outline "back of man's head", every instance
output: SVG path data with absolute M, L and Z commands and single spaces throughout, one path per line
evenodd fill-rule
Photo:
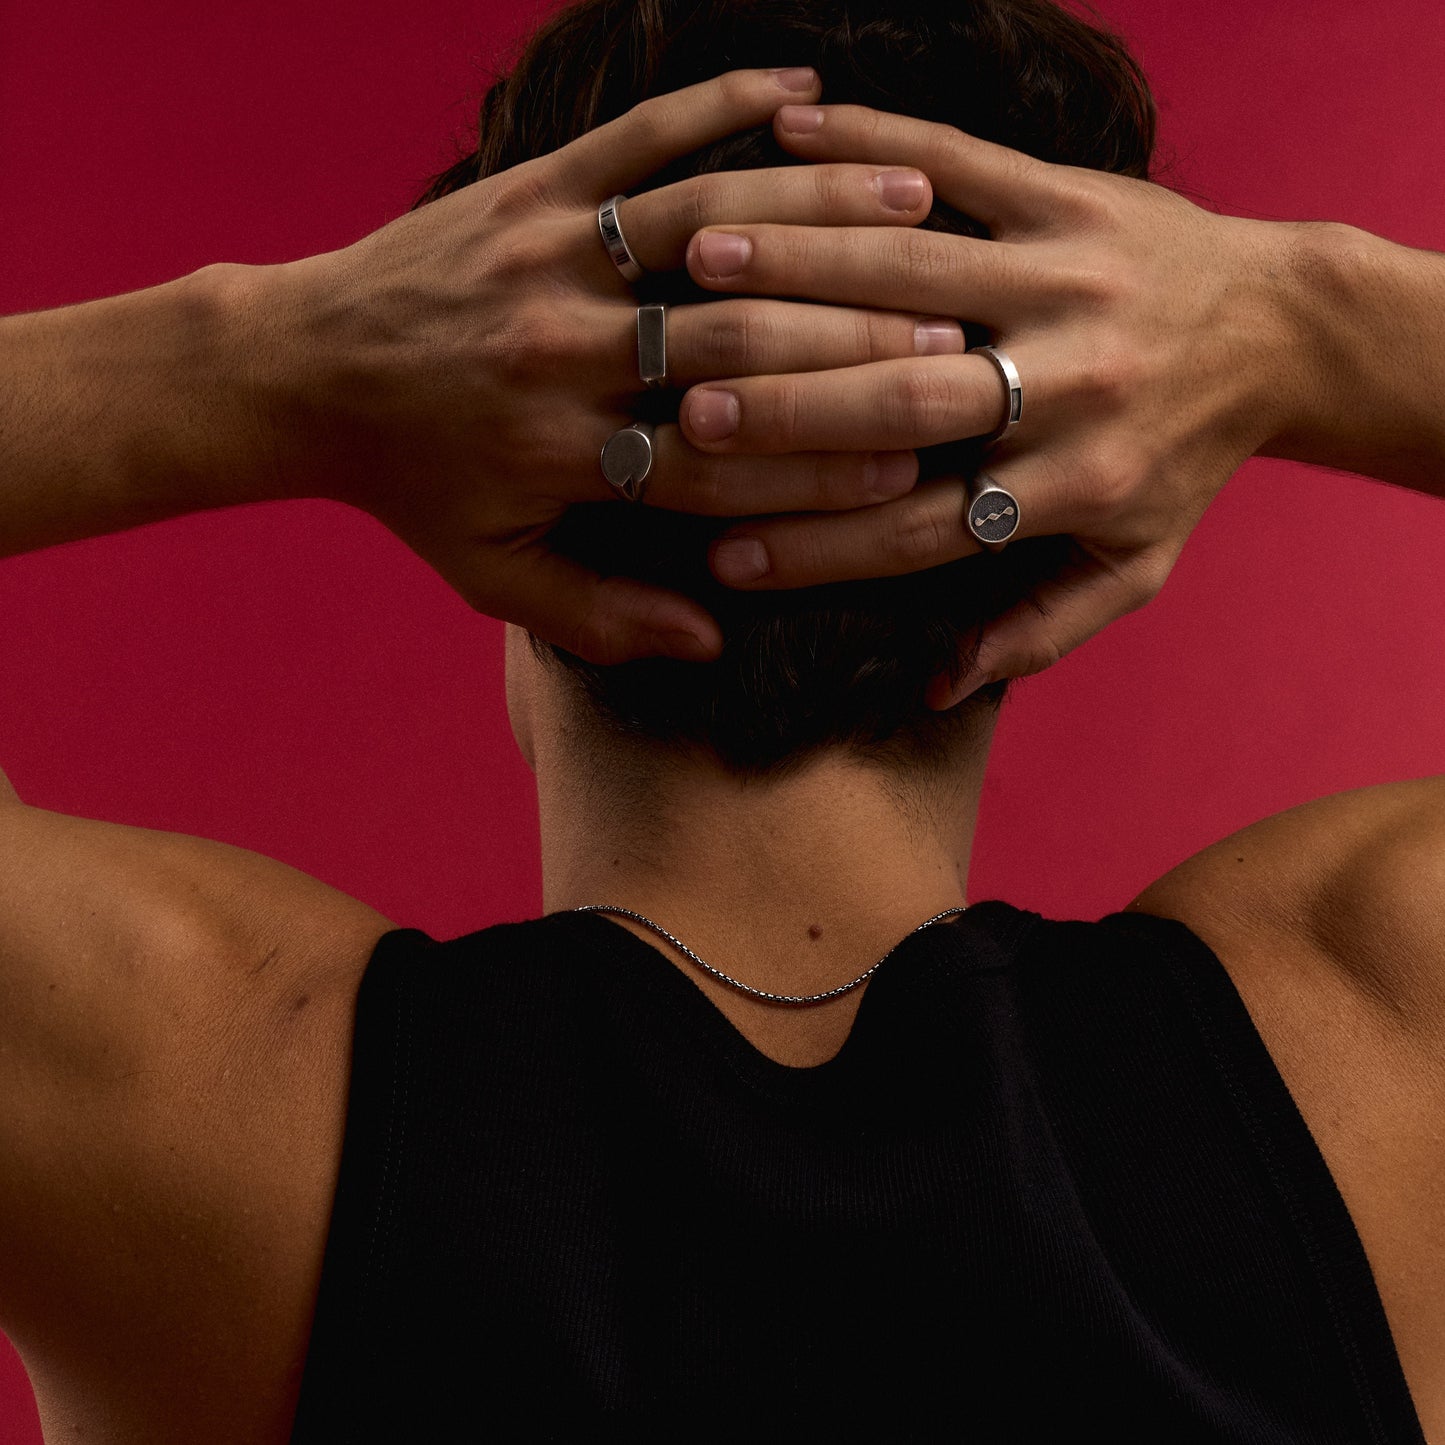
M 821 73 L 824 103 L 855 103 L 941 122 L 1049 161 L 1145 177 L 1153 145 L 1154 112 L 1146 81 L 1120 41 L 1045 0 L 651 0 L 581 0 L 555 14 L 526 42 L 511 72 L 493 85 L 482 106 L 478 149 L 434 180 L 418 205 L 561 146 L 655 94 L 672 91 L 733 68 L 811 65 Z M 554 545 L 605 574 L 630 574 L 697 596 L 720 621 L 726 641 L 721 659 L 707 665 L 652 659 L 603 668 L 538 642 L 537 655 L 572 674 L 587 705 L 607 730 L 661 749 L 702 747 L 739 775 L 779 775 L 825 749 L 842 748 L 891 772 L 920 775 L 946 768 L 1003 698 L 1004 682 L 985 688 L 950 713 L 930 712 L 923 699 L 928 679 L 943 671 L 958 675 L 977 645 L 981 624 L 1018 602 L 1070 558 L 1068 538 L 1038 538 L 913 575 L 789 591 L 738 592 L 715 583 L 706 564 L 708 542 L 736 521 L 692 517 L 653 508 L 601 503 L 572 509 L 553 535 Z M 727 139 L 674 163 L 638 191 L 704 172 L 797 164 L 763 127 Z M 921 453 L 922 476 L 971 472 L 980 464 L 977 441 Z M 716 301 L 683 277 L 649 277 L 638 289 L 641 300 Z M 926 227 L 984 237 L 986 228 L 938 202 Z M 989 339 L 966 327 L 969 346 Z

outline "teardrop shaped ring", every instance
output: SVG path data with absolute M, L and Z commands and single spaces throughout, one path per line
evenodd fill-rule
M 601 450 L 601 467 L 605 480 L 625 501 L 642 503 L 654 456 L 653 440 L 654 426 L 640 420 L 613 433 Z

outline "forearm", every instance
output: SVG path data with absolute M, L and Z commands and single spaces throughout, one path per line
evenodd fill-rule
M 194 511 L 283 495 L 256 411 L 247 308 L 235 304 L 245 268 L 215 266 L 161 286 L 88 303 L 0 319 L 0 557 L 120 530 Z
M 1328 224 L 1291 227 L 1286 306 L 1297 355 L 1286 383 L 1297 396 L 1287 426 L 1261 450 L 1263 454 L 1347 470 L 1436 495 L 1445 495 L 1445 256 L 1398 245 L 1352 227 Z

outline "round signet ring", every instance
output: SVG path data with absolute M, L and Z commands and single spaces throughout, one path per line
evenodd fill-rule
M 626 198 L 621 195 L 616 195 L 600 204 L 597 215 L 599 231 L 609 256 L 626 282 L 634 283 L 641 279 L 644 272 L 632 255 L 623 234 L 617 212 L 618 205 Z
M 988 550 L 1000 551 L 1017 530 L 1020 520 L 1020 506 L 1015 496 L 1000 486 L 986 472 L 980 472 L 968 482 L 968 502 L 965 515 L 968 532 Z
M 991 362 L 1002 378 L 1006 391 L 1006 409 L 1004 418 L 1000 425 L 984 439 L 986 445 L 991 445 L 1006 436 L 1019 424 L 1022 415 L 1023 397 L 1020 375 L 1013 361 L 1004 350 L 990 345 L 983 345 L 972 349 L 968 354 L 983 356 Z
M 621 497 L 630 502 L 642 502 L 653 460 L 653 425 L 639 421 L 612 434 L 601 449 L 601 467 L 605 479 Z

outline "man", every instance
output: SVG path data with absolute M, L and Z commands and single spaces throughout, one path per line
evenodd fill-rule
M 959 1417 L 1027 1439 L 1106 1407 L 1120 1428 L 1200 1438 L 1415 1438 L 1443 1423 L 1439 1147 L 1428 1120 L 1441 1099 L 1438 972 L 1422 871 L 1435 866 L 1434 785 L 1405 785 L 1300 809 L 1207 852 L 1145 893 L 1135 917 L 1089 926 L 1032 924 L 1001 905 L 912 931 L 959 906 L 994 699 L 979 695 L 947 718 L 924 717 L 929 654 L 909 654 L 913 692 L 794 753 L 747 737 L 726 760 L 673 716 L 634 720 L 587 661 L 725 653 L 713 618 L 663 580 L 596 582 L 598 537 L 552 538 L 602 484 L 575 461 L 629 417 L 579 405 L 541 442 L 524 409 L 563 346 L 597 346 L 567 378 L 575 392 L 607 344 L 630 369 L 629 331 L 596 313 L 605 342 L 550 333 L 511 294 L 543 275 L 617 283 L 589 225 L 602 195 L 777 109 L 779 82 L 755 75 L 663 102 L 461 197 L 438 201 L 357 249 L 273 273 L 221 275 L 10 327 L 16 356 L 47 361 L 63 417 L 106 421 L 58 458 L 5 428 L 18 491 L 0 526 L 10 552 L 188 509 L 324 486 L 317 436 L 343 437 L 349 402 L 326 389 L 358 342 L 321 292 L 386 297 L 426 276 L 431 248 L 480 225 L 505 238 L 493 311 L 513 318 L 511 370 L 490 366 L 498 466 L 483 488 L 457 464 L 474 433 L 456 418 L 388 491 L 382 479 L 441 418 L 420 383 L 383 361 L 353 454 L 325 464 L 477 604 L 509 619 L 509 687 L 517 738 L 539 773 L 547 911 L 615 904 L 657 921 L 733 980 L 770 994 L 827 995 L 882 963 L 855 1031 L 861 986 L 786 1012 L 697 967 L 638 920 L 569 915 L 436 953 L 363 905 L 271 861 L 214 844 L 7 808 L 4 910 L 4 1322 L 26 1354 L 50 1427 L 112 1440 L 285 1440 L 307 1366 L 299 1437 L 372 1438 L 429 1438 L 470 1391 L 530 1405 L 540 1434 L 573 1417 L 636 1432 L 772 1404 L 795 1432 L 868 1421 L 887 1383 L 901 1434 L 925 1434 L 921 1409 L 960 1389 Z M 1264 446 L 1410 480 L 1441 453 L 1433 419 L 1399 399 L 1429 390 L 1429 329 L 1410 317 L 1441 283 L 1434 263 L 1361 238 L 1227 223 L 1137 184 L 1026 162 L 938 129 L 849 109 L 779 114 L 778 141 L 807 160 L 918 164 L 954 211 L 991 217 L 993 235 L 1086 232 L 1079 251 L 1010 292 L 988 244 L 880 229 L 878 261 L 849 271 L 861 237 L 728 225 L 753 241 L 741 271 L 720 272 L 664 189 L 625 203 L 627 240 L 651 271 L 683 259 L 699 287 L 897 306 L 904 258 L 921 314 L 980 316 L 1009 345 L 1039 418 L 989 469 L 1035 508 L 992 570 L 1002 598 L 1025 541 L 1073 535 L 1084 554 L 1039 583 L 1053 616 L 1012 609 L 986 638 L 974 679 L 1028 670 L 1155 586 L 1209 497 L 1242 457 Z M 869 512 L 745 526 L 768 544 L 764 587 L 983 560 L 958 521 L 963 484 L 943 471 L 887 502 L 858 461 L 791 462 L 830 441 L 885 456 L 989 432 L 999 418 L 998 374 L 955 342 L 921 363 L 894 320 L 808 336 L 777 327 L 746 357 L 678 305 L 670 380 L 733 376 L 734 411 L 695 388 L 659 439 L 650 503 L 755 512 L 761 475 L 792 511 L 875 502 Z M 82 384 L 83 364 L 120 348 L 107 323 L 137 322 L 160 403 L 176 397 L 177 334 L 201 359 L 279 358 L 220 431 L 172 416 L 145 492 L 103 377 Z M 1188 314 L 1165 283 L 1168 269 L 1236 278 L 1244 261 L 1269 387 L 1239 376 L 1216 312 Z M 1409 376 L 1373 376 L 1348 406 L 1317 407 L 1321 381 L 1348 397 L 1350 342 L 1382 322 L 1419 335 Z M 829 208 L 808 210 L 803 187 L 743 209 L 778 227 L 865 209 L 842 183 Z M 1320 1161 L 1221 979 L 1237 987 L 1350 1209 L 1332 1207 Z M 1078 363 L 1107 327 L 1136 373 L 1102 391 Z M 1126 1057 L 1090 997 L 1157 1029 L 1178 1058 L 1153 1058 L 1145 1029 Z M 1341 288 L 1330 316 L 1304 324 L 1295 275 L 1306 264 Z M 1090 1137 L 1064 1068 L 1110 1095 L 1112 1132 Z M 974 1214 L 932 1183 L 961 1164 L 957 1141 L 973 1141 Z M 1107 257 L 1116 296 L 1068 294 L 1081 254 Z M 1115 466 L 1062 478 L 1085 430 L 1114 444 Z M 391 1327 L 406 1372 L 389 1394 L 366 1330 Z M 1201 1114 L 1161 1091 L 1170 1067 L 1214 1091 Z M 1228 1163 L 1221 1196 L 1169 1192 L 1177 1176 Z M 405 324 L 456 345 L 442 296 Z M 962 974 L 985 1027 L 969 1035 L 951 1016 Z M 751 432 L 756 415 L 809 387 L 811 404 Z M 857 1316 L 850 1289 L 875 1307 L 894 1278 L 898 1314 Z M 296 337 L 321 381 L 286 385 Z M 676 1086 L 703 1112 L 679 1125 L 664 1108 Z M 54 480 L 85 459 L 84 485 L 62 496 Z M 1017 324 L 985 310 L 1051 301 Z M 616 540 L 644 517 L 610 503 Z M 665 1020 L 703 1063 L 670 1056 Z M 750 1310 L 773 1353 L 735 1331 Z M 663 1274 L 591 1278 L 616 1261 Z M 986 1100 L 1028 1127 L 1001 1136 Z M 1367 295 L 1341 261 L 1371 258 Z M 1242 1350 L 1275 1329 L 1279 1359 Z M 689 1195 L 699 1179 L 755 1193 Z M 954 701 L 967 677 L 938 683 L 932 701 Z M 767 1100 L 739 1133 L 740 1097 Z M 1179 354 L 1141 343 L 1172 328 Z M 639 1218 L 671 1231 L 660 1255 Z M 521 628 L 567 648 L 533 653 Z M 730 1070 L 743 1095 L 710 1093 Z M 1062 1399 L 1021 1395 L 1030 1378 Z

